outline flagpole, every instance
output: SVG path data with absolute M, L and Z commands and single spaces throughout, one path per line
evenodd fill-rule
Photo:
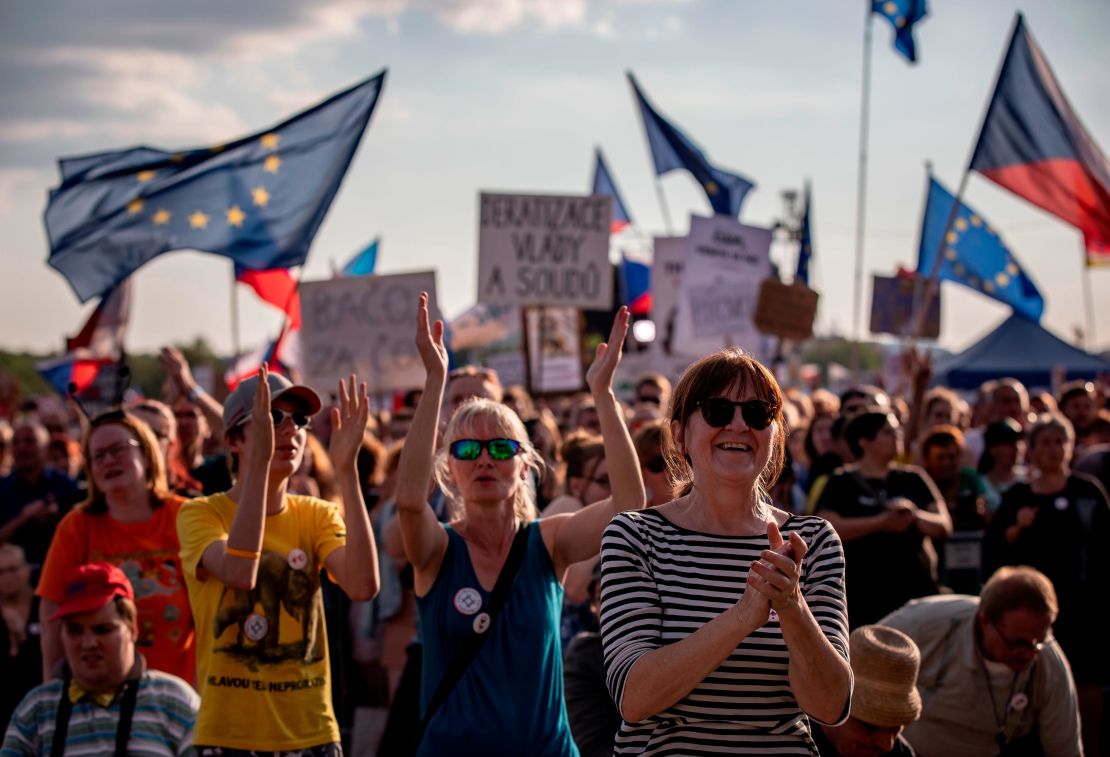
M 268 362 L 269 367 L 273 369 L 273 363 L 276 358 L 277 347 L 281 345 L 289 329 L 289 314 L 290 306 L 294 299 L 298 296 L 300 286 L 303 280 L 306 266 L 302 264 L 299 269 L 297 275 L 294 288 L 287 299 L 283 311 L 282 321 L 278 336 L 275 342 L 275 349 L 271 351 Z
M 238 301 L 237 281 L 234 271 L 234 263 L 232 263 L 232 273 L 230 291 L 230 308 L 231 326 L 232 348 L 233 354 L 237 359 L 241 353 L 240 336 L 240 325 Z
M 998 83 L 1011 45 L 1007 44 L 1004 48 L 998 63 L 989 96 L 983 107 L 976 136 L 970 148 L 961 180 L 948 215 L 934 255 L 932 268 L 925 289 L 921 307 L 916 316 L 913 333 L 915 339 L 920 339 L 924 326 L 926 313 L 929 309 L 938 287 L 938 278 L 947 237 L 951 230 L 959 211 L 971 171 L 971 167 L 991 105 L 997 92 Z M 1012 31 L 1009 38 L 1013 38 Z
M 659 177 L 657 174 L 654 178 L 654 183 L 657 197 L 663 217 L 666 231 L 668 236 L 673 236 L 673 227 L 669 210 Z
M 866 186 L 869 132 L 870 82 L 873 18 L 874 14 L 870 0 L 866 0 L 866 14 L 864 34 L 859 149 L 857 183 L 857 207 L 855 245 L 855 260 L 853 302 L 853 331 L 852 370 L 853 376 L 858 372 L 859 362 L 860 321 L 861 317 L 865 222 L 866 214 Z
M 1082 272 L 1086 318 L 1086 337 L 1084 347 L 1087 351 L 1092 352 L 1097 348 L 1097 340 L 1095 330 L 1095 322 L 1093 300 L 1091 288 L 1091 267 L 1088 261 L 1088 253 L 1085 244 L 1081 240 L 1081 251 L 1083 263 Z

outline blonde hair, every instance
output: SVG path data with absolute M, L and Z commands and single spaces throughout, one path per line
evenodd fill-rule
M 121 427 L 129 431 L 138 443 L 140 451 L 146 466 L 146 489 L 150 496 L 152 508 L 158 508 L 169 495 L 165 462 L 156 438 L 148 424 L 129 412 L 118 410 L 103 413 L 93 418 L 90 422 L 82 443 L 82 453 L 89 467 L 89 474 L 87 478 L 87 498 L 78 506 L 85 509 L 90 514 L 108 513 L 107 501 L 103 493 L 99 491 L 91 468 L 93 463 L 90 454 L 90 444 L 93 433 L 99 428 L 112 425 Z
M 495 429 L 495 433 L 516 441 L 522 446 L 518 455 L 522 460 L 526 470 L 541 474 L 544 467 L 542 458 L 532 444 L 521 420 L 512 409 L 498 402 L 482 398 L 470 398 L 460 405 L 453 415 L 444 434 L 443 442 L 434 462 L 434 474 L 437 485 L 448 495 L 448 511 L 453 520 L 464 514 L 461 494 L 451 474 L 449 466 L 449 447 L 457 439 L 468 438 L 480 419 L 484 419 Z M 513 512 L 515 516 L 526 523 L 536 519 L 538 514 L 532 489 L 526 481 L 520 481 L 514 492 Z

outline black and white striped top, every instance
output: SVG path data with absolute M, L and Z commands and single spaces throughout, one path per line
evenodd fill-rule
M 630 669 L 641 656 L 662 646 L 682 640 L 734 604 L 743 593 L 749 568 L 769 546 L 767 536 L 720 536 L 687 530 L 673 524 L 652 508 L 618 514 L 604 532 L 601 554 L 602 572 L 601 627 L 609 692 L 619 706 Z M 638 723 L 623 722 L 615 742 L 615 754 L 700 755 L 725 753 L 816 754 L 807 717 L 801 712 L 788 682 L 788 650 L 774 614 L 767 624 L 743 641 L 719 667 L 676 704 Z M 815 517 L 793 516 L 780 528 L 784 537 L 796 531 L 809 547 L 802 564 L 801 590 L 812 613 L 834 648 L 847 660 L 848 644 L 843 551 L 840 539 L 826 520 Z

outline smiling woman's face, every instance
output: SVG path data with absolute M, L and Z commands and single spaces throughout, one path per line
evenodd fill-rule
M 715 428 L 707 423 L 699 410 L 689 417 L 683 431 L 683 446 L 690 459 L 695 481 L 703 484 L 712 482 L 746 488 L 753 485 L 770 461 L 776 430 L 775 421 L 760 431 L 748 426 L 739 407 L 734 407 L 731 420 L 722 428 Z M 715 395 L 737 402 L 761 399 L 750 386 L 742 392 L 734 385 L 728 390 Z

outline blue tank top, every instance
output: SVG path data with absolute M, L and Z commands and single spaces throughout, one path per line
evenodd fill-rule
M 565 710 L 559 628 L 563 594 L 537 521 L 528 525 L 527 545 L 522 564 L 496 623 L 485 632 L 492 634 L 432 720 L 418 751 L 418 756 L 487 754 L 556 757 L 577 757 L 579 753 L 572 738 Z M 437 579 L 425 597 L 417 597 L 418 616 L 423 642 L 423 667 L 420 705 L 422 713 L 463 641 L 474 634 L 489 606 L 490 594 L 480 585 L 463 538 L 447 525 L 448 545 Z

